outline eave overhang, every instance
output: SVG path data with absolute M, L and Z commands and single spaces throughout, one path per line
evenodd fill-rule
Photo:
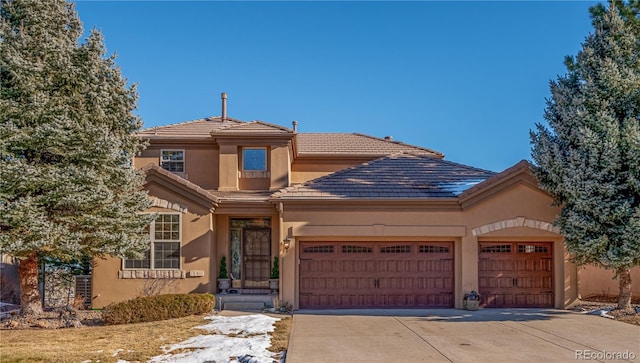
M 142 188 L 147 189 L 151 184 L 156 184 L 165 188 L 195 203 L 211 212 L 215 210 L 219 203 L 218 197 L 193 183 L 158 166 L 154 164 L 148 164 L 141 169 L 145 174 L 145 182 Z
M 435 198 L 413 199 L 406 198 L 396 199 L 356 199 L 322 198 L 272 198 L 271 202 L 275 204 L 282 204 L 284 210 L 289 211 L 334 211 L 338 210 L 383 212 L 388 211 L 442 211 L 451 212 L 460 211 L 461 207 L 458 198 Z

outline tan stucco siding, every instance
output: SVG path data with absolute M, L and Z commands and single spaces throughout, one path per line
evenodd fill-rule
M 238 152 L 238 146 L 236 145 L 222 144 L 219 148 L 219 180 L 218 189 L 222 191 L 233 191 L 238 190 L 238 169 L 239 165 Z
M 149 288 L 155 282 L 165 286 L 161 293 L 201 293 L 214 291 L 215 281 L 212 285 L 211 276 L 212 262 L 210 257 L 212 248 L 214 244 L 214 225 L 211 214 L 206 210 L 184 199 L 158 188 L 153 188 L 150 193 L 158 198 L 167 198 L 173 203 L 186 207 L 186 212 L 181 213 L 181 266 L 179 270 L 145 270 L 123 269 L 123 260 L 116 257 L 95 260 L 93 274 L 93 294 L 92 307 L 101 308 L 112 303 L 121 301 L 144 295 L 144 290 Z M 176 210 L 153 207 L 148 212 L 157 212 L 176 213 Z M 166 280 L 159 278 L 146 278 L 142 276 L 163 276 L 167 273 L 174 277 Z M 138 274 L 140 278 L 131 278 Z
M 218 150 L 214 144 L 192 144 L 182 145 L 178 147 L 174 145 L 159 145 L 155 144 L 150 146 L 134 159 L 134 167 L 141 168 L 149 164 L 160 165 L 160 156 L 161 150 L 185 150 L 184 158 L 185 156 L 184 164 L 185 172 L 177 174 L 205 189 L 218 189 L 218 175 L 219 163 Z
M 579 288 L 580 297 L 583 298 L 596 295 L 617 296 L 619 292 L 619 280 L 614 278 L 615 274 L 613 271 L 604 269 L 591 265 L 587 265 L 578 268 Z M 632 292 L 632 296 L 640 296 L 640 266 L 637 266 L 631 269 Z
M 270 160 L 270 190 L 277 190 L 289 186 L 291 173 L 290 166 L 291 165 L 290 154 L 288 145 L 281 145 L 279 146 L 272 146 L 270 152 L 271 153 Z

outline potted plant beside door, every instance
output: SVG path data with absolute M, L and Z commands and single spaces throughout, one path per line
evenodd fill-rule
M 271 290 L 272 294 L 277 294 L 279 289 L 279 260 L 277 256 L 274 257 L 269 282 L 269 287 Z
M 464 295 L 463 302 L 463 308 L 466 310 L 477 310 L 479 309 L 480 301 L 480 293 L 479 295 L 476 291 L 472 291 L 469 293 Z
M 230 279 L 228 278 L 228 274 L 226 260 L 226 256 L 223 256 L 220 262 L 218 279 L 217 280 L 219 289 L 220 289 L 222 294 L 226 294 L 230 286 Z

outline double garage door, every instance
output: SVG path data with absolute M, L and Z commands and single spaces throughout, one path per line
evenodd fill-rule
M 299 303 L 301 308 L 373 308 L 377 307 L 392 308 L 453 307 L 454 267 L 453 242 L 302 242 L 300 250 L 300 294 Z

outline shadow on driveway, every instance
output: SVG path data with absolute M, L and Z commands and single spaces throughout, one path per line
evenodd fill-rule
M 294 312 L 294 314 L 299 315 L 368 316 L 381 316 L 412 317 L 427 321 L 471 322 L 494 321 L 527 321 L 546 320 L 573 313 L 565 310 L 547 309 L 514 308 L 510 309 L 482 309 L 474 311 L 461 310 L 457 309 L 345 309 L 319 310 L 305 309 Z

